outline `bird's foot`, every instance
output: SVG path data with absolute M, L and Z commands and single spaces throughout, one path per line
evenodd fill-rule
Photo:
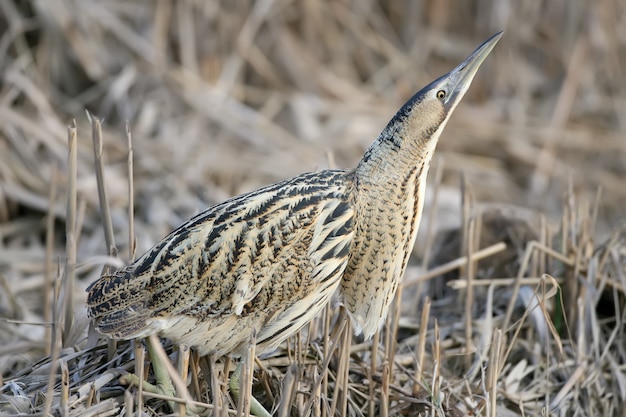
M 141 385 L 143 392 L 160 395 L 166 397 L 176 397 L 176 391 L 170 379 L 166 378 L 161 380 L 157 378 L 157 382 L 154 384 L 144 381 Z M 119 379 L 120 384 L 130 387 L 140 387 L 140 377 L 135 374 L 130 373 L 121 376 Z M 195 416 L 203 414 L 207 411 L 204 407 L 199 407 L 192 405 L 187 405 L 186 410 L 187 416 Z M 175 412 L 178 408 L 177 402 L 172 400 L 166 400 L 167 403 L 171 411 Z
M 142 385 L 143 391 L 155 394 L 166 396 L 175 396 L 175 390 L 170 380 L 165 381 L 161 381 L 154 384 L 144 381 Z M 130 387 L 140 387 L 140 377 L 135 374 L 128 374 L 122 375 L 119 379 L 120 384 Z
M 236 402 L 239 400 L 241 383 L 242 361 L 237 366 L 235 370 L 229 379 L 229 388 Z M 252 415 L 259 417 L 273 417 L 260 403 L 254 396 L 251 396 L 249 410 Z
M 158 340 L 156 337 L 150 337 L 147 341 L 148 354 L 150 355 L 153 370 L 156 383 L 153 384 L 146 381 L 142 381 L 141 377 L 135 374 L 128 374 L 121 376 L 119 380 L 122 385 L 140 387 L 142 387 L 143 392 L 146 392 L 172 398 L 178 397 L 176 388 L 175 388 L 167 368 L 170 364 Z M 191 404 L 186 401 L 182 403 L 172 400 L 166 400 L 170 410 L 174 412 L 179 409 L 182 414 L 198 416 L 207 412 L 207 408 Z M 191 400 L 182 382 L 179 381 L 184 398 Z M 159 352 L 160 348 L 161 354 Z

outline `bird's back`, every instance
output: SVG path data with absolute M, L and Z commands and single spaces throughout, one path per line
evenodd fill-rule
M 248 339 L 252 328 L 256 329 L 260 349 L 278 344 L 305 324 L 321 310 L 336 288 L 347 263 L 353 235 L 353 206 L 350 174 L 336 169 L 302 175 L 234 198 L 208 209 L 182 225 L 131 265 L 97 280 L 88 290 L 88 311 L 99 331 L 114 338 L 128 339 L 156 333 L 196 348 L 202 353 L 226 354 L 236 352 Z

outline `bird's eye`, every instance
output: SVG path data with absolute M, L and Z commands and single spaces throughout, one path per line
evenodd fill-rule
M 444 90 L 440 90 L 436 93 L 436 97 L 441 100 L 442 98 L 443 100 L 446 96 L 446 91 Z

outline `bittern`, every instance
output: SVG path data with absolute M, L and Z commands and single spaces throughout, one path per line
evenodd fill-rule
M 459 65 L 418 92 L 402 106 L 352 170 L 326 170 L 308 173 L 233 198 L 207 209 L 180 226 L 133 263 L 116 272 L 104 275 L 88 288 L 88 312 L 99 332 L 115 339 L 140 338 L 155 334 L 194 348 L 201 355 L 210 354 L 240 356 L 245 350 L 254 328 L 259 351 L 275 347 L 306 324 L 322 310 L 336 290 L 355 324 L 355 333 L 369 338 L 380 328 L 405 269 L 416 237 L 423 207 L 427 172 L 440 135 L 454 110 L 468 89 L 479 67 L 501 37 L 499 32 L 487 40 Z

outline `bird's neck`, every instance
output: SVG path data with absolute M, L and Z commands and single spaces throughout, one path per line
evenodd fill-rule
M 419 142 L 418 138 L 404 138 L 400 139 L 388 136 L 383 132 L 367 151 L 355 169 L 355 174 L 358 183 L 395 194 L 402 195 L 397 187 L 401 187 L 409 182 L 415 182 L 417 176 L 425 176 L 428 170 L 437 139 L 432 137 L 432 143 L 424 144 Z
M 407 244 L 411 247 L 416 234 L 424 202 L 427 175 L 438 138 L 439 132 L 431 132 L 431 136 L 426 140 L 417 136 L 409 136 L 406 130 L 396 129 L 390 124 L 370 147 L 354 171 L 358 206 L 357 215 L 366 224 L 390 230 L 396 227 L 403 229 L 401 234 L 391 234 L 391 238 L 399 241 L 386 243 L 402 245 Z
M 382 136 L 370 147 L 354 171 L 355 195 L 355 223 L 359 229 L 359 234 L 351 249 L 351 257 L 342 280 L 342 290 L 344 294 L 344 302 L 355 322 L 357 333 L 361 333 L 370 338 L 379 327 L 386 314 L 407 264 L 416 236 L 424 200 L 425 180 L 432 153 L 427 147 L 406 147 L 407 143 L 386 138 Z M 378 279 L 385 283 L 379 291 L 372 292 L 368 285 L 359 285 Z

